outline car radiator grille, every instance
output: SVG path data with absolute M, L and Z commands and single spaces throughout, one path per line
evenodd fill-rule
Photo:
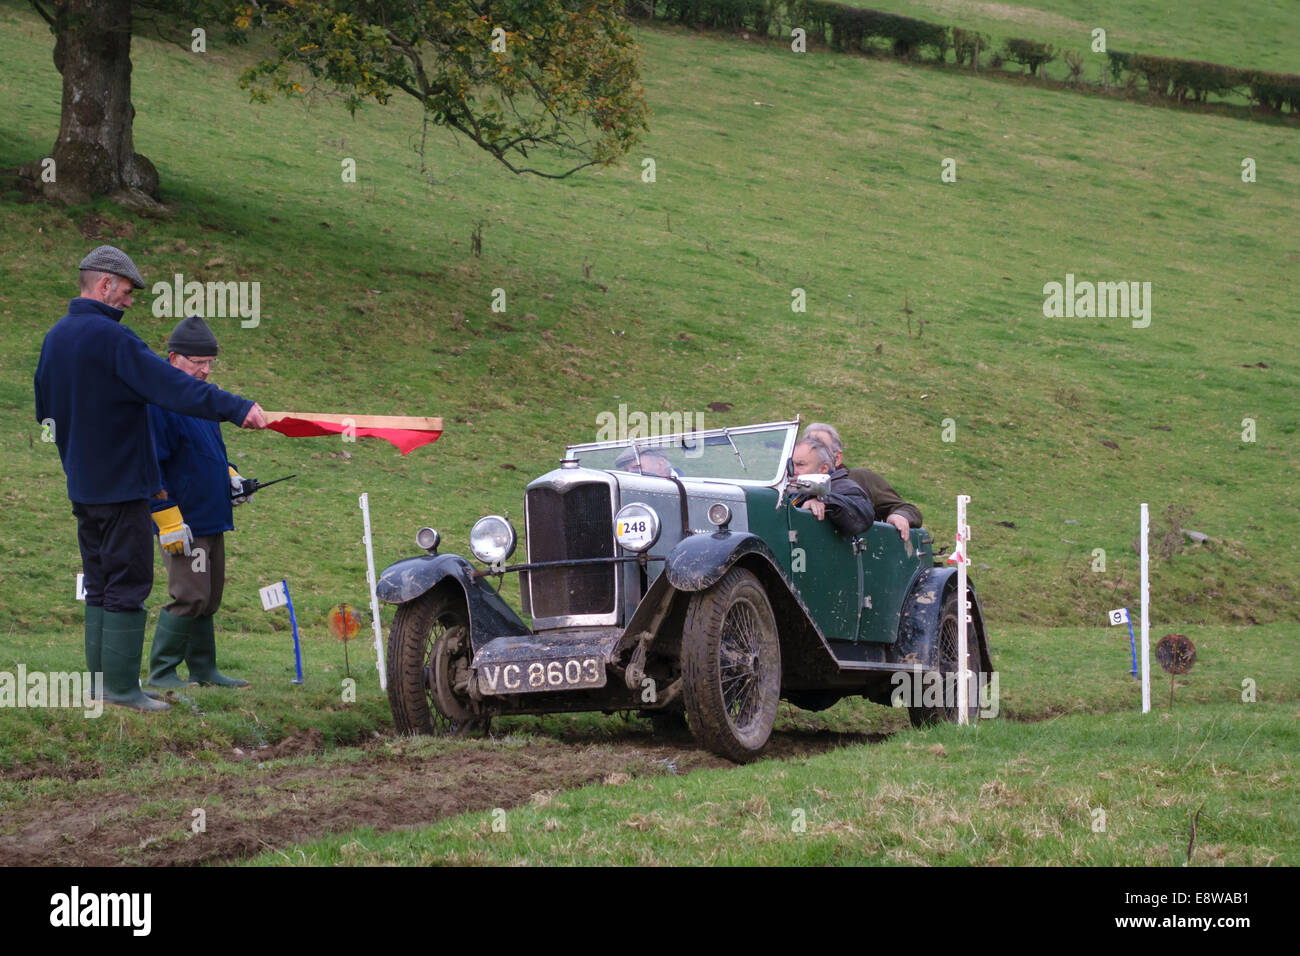
M 526 496 L 528 560 L 534 562 L 611 557 L 615 554 L 612 524 L 612 507 L 609 485 L 592 483 L 570 486 L 563 493 L 544 487 L 530 489 Z M 609 614 L 615 611 L 615 567 L 612 563 L 525 571 L 532 615 L 535 619 L 579 615 Z

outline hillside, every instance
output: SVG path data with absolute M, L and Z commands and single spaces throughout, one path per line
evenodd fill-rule
M 240 513 L 227 605 L 235 627 L 265 628 L 254 585 L 285 575 L 299 580 L 305 621 L 341 600 L 365 603 L 356 494 L 371 493 L 380 563 L 410 551 L 413 529 L 432 522 L 456 550 L 481 512 L 518 514 L 523 482 L 556 460 L 565 441 L 592 439 L 601 411 L 695 410 L 706 424 L 739 424 L 800 414 L 840 424 L 853 464 L 869 464 L 920 505 L 941 544 L 951 541 L 954 495 L 971 493 L 975 578 L 991 620 L 1100 625 L 1105 608 L 1135 602 L 1137 504 L 1191 509 L 1180 523 L 1212 538 L 1154 566 L 1155 616 L 1168 622 L 1295 620 L 1295 592 L 1285 556 L 1294 551 L 1296 443 L 1295 231 L 1300 144 L 1291 129 L 1000 84 L 883 61 L 792 53 L 724 37 L 640 31 L 653 124 L 643 147 L 617 167 L 556 182 L 518 178 L 438 130 L 428 136 L 428 179 L 418 172 L 419 116 L 406 104 L 362 109 L 355 121 L 328 99 L 250 107 L 233 83 L 249 51 L 215 50 L 202 57 L 139 37 L 133 45 L 137 148 L 158 164 L 173 213 L 165 219 L 132 218 L 108 206 L 72 210 L 0 203 L 6 281 L 0 289 L 0 403 L 7 474 L 0 580 L 9 630 L 72 626 L 81 613 L 70 598 L 78 558 L 57 458 L 30 414 L 31 375 L 43 333 L 61 312 L 78 258 L 94 243 L 113 240 L 132 251 L 150 282 L 173 276 L 261 281 L 261 324 L 217 323 L 224 351 L 216 380 L 273 408 L 444 415 L 444 438 L 403 460 L 388 445 L 226 433 L 247 474 L 301 476 Z M 0 146 L 0 168 L 44 154 L 57 127 L 58 77 L 49 66 L 48 33 L 23 5 L 0 6 L 0 54 L 11 67 L 0 89 L 10 127 Z M 1066 278 L 1152 283 L 1152 320 L 1044 318 L 1043 286 Z M 175 320 L 152 316 L 146 295 L 127 321 L 158 348 Z M 342 159 L 356 159 L 359 183 L 341 183 Z M 1258 182 L 1241 182 L 1241 159 L 1257 160 Z M 791 313 L 792 289 L 807 290 L 808 312 Z M 641 182 L 641 158 L 656 159 L 657 182 Z M 957 183 L 939 181 L 944 158 L 956 160 Z M 508 311 L 490 312 L 494 288 L 506 289 Z M 482 257 L 471 255 L 470 234 L 482 223 Z M 1257 441 L 1242 442 L 1244 418 L 1256 420 Z M 1106 550 L 1106 572 L 1092 572 L 1094 548 Z

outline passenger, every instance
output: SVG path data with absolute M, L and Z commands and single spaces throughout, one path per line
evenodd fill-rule
M 830 474 L 830 492 L 822 499 L 810 498 L 800 503 L 799 507 L 809 510 L 821 521 L 828 516 L 841 534 L 853 536 L 869 530 L 874 520 L 873 504 L 866 491 L 849 478 L 846 469 L 833 467 L 834 457 L 828 446 L 816 439 L 803 439 L 794 447 L 792 458 L 796 475 L 815 474 Z
M 878 473 L 862 468 L 848 470 L 848 476 L 866 491 L 877 512 L 877 519 L 895 525 L 904 541 L 908 539 L 911 527 L 921 527 L 923 523 L 921 513 L 915 505 L 904 501 L 891 485 Z M 803 438 L 820 440 L 832 451 L 835 468 L 843 468 L 843 446 L 837 431 L 830 425 L 823 423 L 811 423 L 804 429 Z

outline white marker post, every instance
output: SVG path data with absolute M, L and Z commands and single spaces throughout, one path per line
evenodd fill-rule
M 386 673 L 375 574 L 370 517 L 368 505 L 368 494 L 364 493 L 359 496 L 359 505 L 363 515 L 364 529 L 364 540 L 367 563 L 367 578 L 370 594 L 370 602 L 374 635 L 374 645 L 377 656 L 376 666 L 378 671 L 381 690 L 386 690 Z
M 1148 569 L 1149 561 L 1148 546 L 1149 522 L 1148 503 L 1140 503 L 1140 551 L 1141 651 L 1142 713 L 1148 713 L 1150 708 L 1149 626 L 1149 588 Z
M 966 519 L 966 506 L 972 499 L 967 495 L 957 495 L 957 525 L 954 551 L 947 561 L 957 564 L 958 618 L 958 636 L 957 701 L 959 725 L 969 724 L 969 684 L 970 673 L 967 665 L 969 606 L 967 590 L 967 567 L 969 560 L 967 545 L 970 538 L 970 529 Z

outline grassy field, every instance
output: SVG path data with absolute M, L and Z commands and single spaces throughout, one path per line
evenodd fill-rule
M 1194 716 L 1124 714 L 1106 719 L 1069 717 L 1041 726 L 998 721 L 971 731 L 951 725 L 893 738 L 879 746 L 847 747 L 793 762 L 768 761 L 753 767 L 640 777 L 613 773 L 599 784 L 561 794 L 539 791 L 526 807 L 467 814 L 415 832 L 376 833 L 371 827 L 342 833 L 286 851 L 266 851 L 252 862 L 276 865 L 526 865 L 541 862 L 562 865 L 1069 865 L 1296 865 L 1300 860 L 1294 838 L 1300 815 L 1294 803 L 1294 754 L 1300 743 L 1293 703 L 1281 705 L 1199 707 Z M 1199 837 L 1187 854 L 1193 816 Z M 1098 729 L 1103 729 L 1111 745 L 1097 747 Z
M 1294 821 L 1279 794 L 1294 789 L 1295 589 L 1297 328 L 1293 309 L 1300 146 L 1295 129 L 969 78 L 885 60 L 791 55 L 736 39 L 640 30 L 652 131 L 622 165 L 555 183 L 517 178 L 439 131 L 430 132 L 420 175 L 418 113 L 405 104 L 364 109 L 354 122 L 329 99 L 251 107 L 233 84 L 249 52 L 216 49 L 202 57 L 139 37 L 133 43 L 136 148 L 158 164 L 170 214 L 146 219 L 105 205 L 61 210 L 0 197 L 0 453 L 6 461 L 0 553 L 0 670 L 81 668 L 78 557 L 59 461 L 31 415 L 31 378 L 42 337 L 72 295 L 76 261 L 101 240 L 126 247 L 151 282 L 172 277 L 261 282 L 261 324 L 213 319 L 223 352 L 213 380 L 272 409 L 444 415 L 445 436 L 403 459 L 389 445 L 226 431 L 227 445 L 246 476 L 300 475 L 237 511 L 219 643 L 223 669 L 256 682 L 246 694 L 200 691 L 161 721 L 112 712 L 96 722 L 54 711 L 0 710 L 0 800 L 29 810 L 78 775 L 74 793 L 124 792 L 191 773 L 253 775 L 229 755 L 316 734 L 337 761 L 357 760 L 356 744 L 391 729 L 364 633 L 352 650 L 357 702 L 342 701 L 343 649 L 324 630 L 326 610 L 341 601 L 367 606 L 358 494 L 369 492 L 379 565 L 410 553 L 420 524 L 440 527 L 447 551 L 463 551 L 471 522 L 493 510 L 518 519 L 524 482 L 556 462 L 566 441 L 593 440 L 602 411 L 696 411 L 708 426 L 806 416 L 839 424 L 851 462 L 877 469 L 921 509 L 941 545 L 952 539 L 954 495 L 971 493 L 972 561 L 1002 678 L 1003 716 L 965 743 L 955 728 L 897 734 L 887 743 L 736 772 L 712 818 L 693 776 L 627 787 L 626 806 L 591 817 L 600 790 L 575 797 L 545 853 L 578 853 L 581 828 L 610 836 L 611 859 L 685 860 L 705 821 L 730 819 L 752 791 L 769 794 L 751 825 L 772 836 L 770 860 L 907 860 L 921 850 L 891 838 L 865 850 L 817 827 L 904 827 L 904 815 L 974 807 L 997 778 L 1022 801 L 993 792 L 999 822 L 983 844 L 947 836 L 922 855 L 928 862 L 1029 862 L 1012 837 L 1041 818 L 1056 825 L 1039 861 L 1174 862 L 1190 802 L 1273 810 L 1277 822 L 1224 824 L 1204 862 L 1295 862 Z M 1146 500 L 1155 520 L 1153 635 L 1182 630 L 1202 654 L 1172 721 L 1136 718 L 1122 629 L 1104 629 L 1105 609 L 1137 603 L 1137 514 Z M 1 169 L 46 155 L 58 127 L 59 86 L 46 29 L 25 5 L 0 2 Z M 1165 20 L 1109 5 L 1125 47 L 1282 70 L 1295 47 L 1283 5 L 1251 7 L 1248 31 L 1225 27 L 1207 3 Z M 1044 318 L 1043 285 L 1066 277 L 1153 283 L 1152 320 Z M 441 859 L 515 860 L 558 808 L 511 811 L 510 841 L 474 844 L 482 816 L 448 821 L 409 852 Z M 899 713 L 846 702 L 826 716 L 783 710 L 783 733 L 872 735 L 900 730 Z M 501 732 L 529 739 L 623 740 L 618 717 L 518 721 Z M 294 688 L 287 614 L 260 610 L 258 587 L 288 577 L 303 635 L 307 685 Z M 376 859 L 403 854 L 380 835 L 311 846 L 312 859 Z M 144 295 L 126 321 L 159 349 L 176 319 L 153 314 Z M 1008 770 L 1023 750 L 1033 765 L 1079 768 L 1034 787 Z M 675 813 L 694 821 L 651 840 L 622 820 Z M 1290 678 L 1252 709 L 1239 703 L 1241 679 L 1273 680 Z M 1178 800 L 1158 806 L 1146 768 L 1172 772 Z M 1096 840 L 1088 828 L 1088 807 L 1107 806 L 1111 835 Z M 1115 845 L 1121 818 L 1160 837 Z M 865 760 L 874 773 L 859 807 L 850 768 Z M 1126 768 L 1103 786 L 1088 774 L 1109 755 Z M 786 838 L 790 807 L 809 810 L 802 842 Z M 1189 740 L 1233 776 L 1187 764 Z M 360 181 L 343 184 L 340 163 L 355 158 Z M 1201 547 L 1183 541 L 1178 525 L 1210 535 Z M 1241 182 L 1242 158 L 1258 163 L 1258 182 Z M 807 290 L 808 312 L 791 312 L 793 289 Z M 956 160 L 957 182 L 940 181 L 944 159 Z M 506 313 L 489 308 L 496 288 L 507 291 Z M 641 182 L 645 157 L 656 160 L 656 182 Z
M 1176 10 L 1162 0 L 1140 0 L 1120 4 L 1110 0 L 1029 0 L 1017 4 L 961 0 L 841 0 L 851 5 L 899 13 L 935 22 L 981 31 L 1000 41 L 1008 37 L 1021 37 L 1049 43 L 1062 50 L 1090 53 L 1093 29 L 1105 29 L 1108 48 L 1282 72 L 1295 72 L 1298 58 L 1295 5 L 1283 0 L 1220 7 L 1199 3 L 1180 5 Z M 1085 67 L 1085 79 L 1098 82 L 1097 66 Z M 1062 72 L 1059 62 L 1049 73 Z

